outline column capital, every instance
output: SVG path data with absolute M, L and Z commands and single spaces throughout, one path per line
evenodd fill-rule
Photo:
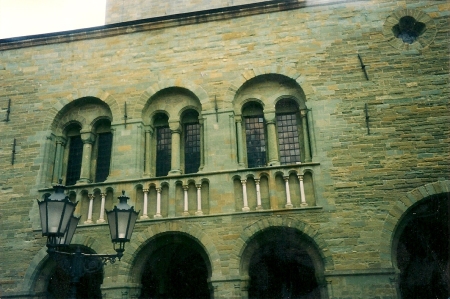
M 201 189 L 202 184 L 201 186 L 201 184 L 197 184 L 195 185 L 197 189 Z
M 95 134 L 89 131 L 90 132 L 83 132 L 82 130 L 81 134 L 81 138 L 84 144 L 89 143 L 87 144 L 92 144 L 95 140 L 96 136 Z
M 275 124 L 276 120 L 276 116 L 275 111 L 268 111 L 266 112 L 265 110 L 264 114 L 264 118 L 267 124 Z
M 65 137 L 61 136 L 57 136 L 56 138 L 56 142 L 57 144 L 61 144 L 63 146 L 66 144 L 67 140 Z
M 297 176 L 299 180 L 303 180 L 304 175 L 302 174 L 298 174 Z
M 238 123 L 242 122 L 242 115 L 235 115 L 234 118 L 235 122 L 239 122 Z
M 241 179 L 241 183 L 242 185 L 246 184 L 247 180 L 245 179 Z
M 286 182 L 287 181 L 289 180 L 289 176 L 283 176 L 283 178 Z
M 169 127 L 173 134 L 174 132 L 177 133 L 181 133 L 181 126 L 180 121 L 176 120 L 177 121 L 169 121 Z
M 149 189 L 147 188 L 145 189 L 143 189 L 144 194 L 145 193 L 148 193 L 149 191 Z
M 255 184 L 259 184 L 260 183 L 260 179 L 259 178 L 255 178 L 255 180 L 254 178 Z
M 107 194 L 105 193 L 100 193 L 101 198 L 102 197 L 106 197 Z
M 186 191 L 190 188 L 189 187 L 188 185 L 182 185 L 183 190 Z
M 94 200 L 95 196 L 94 194 L 88 194 L 88 198 L 91 200 Z

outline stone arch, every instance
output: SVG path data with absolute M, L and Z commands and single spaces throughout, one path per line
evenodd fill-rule
M 201 227 L 197 225 L 178 222 L 174 223 L 161 222 L 151 226 L 147 229 L 145 231 L 134 234 L 130 244 L 125 252 L 123 259 L 121 259 L 125 262 L 118 265 L 122 273 L 127 273 L 127 283 L 139 283 L 140 279 L 138 271 L 133 271 L 136 266 L 137 266 L 138 256 L 147 245 L 158 236 L 164 233 L 181 233 L 195 240 L 204 250 L 210 262 L 212 275 L 217 272 L 221 272 L 220 255 L 211 237 L 204 233 Z
M 47 247 L 42 247 L 33 258 L 30 263 L 25 273 L 24 278 L 23 286 L 21 291 L 28 294 L 33 295 L 40 292 L 45 291 L 42 289 L 46 286 L 46 282 L 40 280 L 42 274 L 46 275 L 50 275 L 50 273 L 42 273 L 49 270 L 46 268 L 46 264 L 50 257 L 47 253 Z M 72 244 L 77 244 L 82 245 L 91 249 L 95 252 L 108 252 L 106 246 L 101 244 L 103 243 L 96 238 L 83 235 L 84 234 L 77 234 L 73 237 Z M 106 244 L 110 245 L 110 241 Z
M 444 180 L 426 184 L 416 188 L 408 192 L 403 196 L 399 198 L 389 212 L 384 222 L 384 223 L 381 235 L 380 250 L 380 258 L 383 267 L 395 267 L 395 265 L 392 254 L 392 249 L 396 241 L 395 238 L 397 232 L 408 210 L 415 206 L 420 201 L 431 196 L 450 192 L 450 180 Z
M 242 269 L 241 259 L 248 244 L 252 241 L 256 234 L 266 229 L 276 227 L 288 227 L 293 228 L 306 235 L 316 246 L 322 260 L 324 266 L 324 270 L 332 270 L 334 266 L 331 253 L 328 250 L 325 240 L 323 239 L 318 231 L 308 224 L 298 220 L 288 217 L 269 217 L 271 218 L 262 219 L 246 227 L 242 232 L 234 247 L 233 251 L 235 255 L 232 261 L 237 264 L 230 265 L 230 268 L 240 269 L 241 272 L 246 269 Z M 240 276 L 245 273 L 239 273 Z
M 141 117 L 149 99 L 155 95 L 160 91 L 167 88 L 176 87 L 182 88 L 187 90 L 193 93 L 198 99 L 202 107 L 208 102 L 208 95 L 204 89 L 201 86 L 197 85 L 190 81 L 182 79 L 168 79 L 151 83 L 149 88 L 144 91 L 139 98 L 133 105 L 130 110 L 133 116 L 137 117 Z
M 78 99 L 88 97 L 93 97 L 97 98 L 103 102 L 108 106 L 111 111 L 112 115 L 112 120 L 117 120 L 121 119 L 121 114 L 123 114 L 116 100 L 112 95 L 105 91 L 97 88 L 93 88 L 89 89 L 81 89 L 76 91 L 69 95 L 65 98 L 60 99 L 51 107 L 46 115 L 51 128 L 54 128 L 57 124 L 57 119 L 66 112 L 62 109 L 67 105 Z
M 287 66 L 275 65 L 265 67 L 253 68 L 247 70 L 243 72 L 234 80 L 228 85 L 227 91 L 224 97 L 224 101 L 228 103 L 233 103 L 236 95 L 241 87 L 247 82 L 252 79 L 258 76 L 273 74 L 280 75 L 291 79 L 297 83 L 301 88 L 306 96 L 305 97 L 305 101 L 306 98 L 315 99 L 315 94 L 312 87 L 307 82 L 306 77 L 302 75 L 296 70 Z

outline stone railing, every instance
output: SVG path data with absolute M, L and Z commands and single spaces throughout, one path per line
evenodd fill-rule
M 314 181 L 314 174 L 320 171 L 318 163 L 306 163 L 293 165 L 266 167 L 202 173 L 151 178 L 145 178 L 76 185 L 67 187 L 69 198 L 78 205 L 75 213 L 82 216 L 80 225 L 105 223 L 105 211 L 113 208 L 123 189 L 130 198 L 129 204 L 135 207 L 140 213 L 140 220 L 144 220 L 228 214 L 270 210 L 291 209 L 311 207 L 316 205 Z M 41 198 L 45 194 L 51 192 L 51 189 L 40 189 Z

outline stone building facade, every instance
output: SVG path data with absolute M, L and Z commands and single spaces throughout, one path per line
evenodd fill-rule
M 397 1 L 377 0 L 355 1 L 167 1 L 109 1 L 107 5 L 107 25 L 96 28 L 12 39 L 0 40 L 0 165 L 0 298 L 63 298 L 68 276 L 46 253 L 46 240 L 41 234 L 37 201 L 52 191 L 51 187 L 61 177 L 81 219 L 72 244 L 79 244 L 84 252 L 113 253 L 102 207 L 111 209 L 123 189 L 140 214 L 123 259 L 83 278 L 78 289 L 81 298 L 425 298 L 425 294 L 439 298 L 449 297 L 449 142 L 449 24 L 450 4 L 446 1 Z

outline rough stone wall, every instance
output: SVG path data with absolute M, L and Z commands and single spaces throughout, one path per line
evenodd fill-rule
M 230 121 L 234 93 L 249 79 L 263 73 L 278 73 L 295 77 L 305 93 L 307 107 L 311 109 L 314 161 L 320 163 L 320 171 L 315 173 L 318 208 L 300 212 L 296 210 L 277 213 L 245 214 L 164 221 L 138 223 L 134 243 L 126 253 L 125 264 L 108 268 L 105 285 L 127 280 L 126 268 L 141 240 L 155 234 L 160 226 L 183 231 L 178 225 L 194 222 L 210 238 L 200 240 L 218 251 L 216 275 L 231 280 L 239 276 L 239 252 L 247 240 L 241 236 L 254 233 L 272 223 L 286 225 L 289 220 L 297 221 L 300 230 L 310 229 L 309 233 L 326 255 L 326 272 L 332 283 L 327 292 L 331 298 L 396 298 L 392 277 L 391 248 L 386 248 L 385 220 L 400 198 L 416 188 L 448 178 L 449 160 L 449 96 L 448 3 L 441 1 L 372 1 L 351 2 L 258 14 L 250 16 L 87 39 L 27 47 L 27 42 L 17 49 L 0 48 L 0 118 L 5 118 L 8 99 L 12 99 L 10 121 L 0 123 L 0 295 L 29 295 L 30 271 L 46 243 L 35 226 L 37 189 L 45 187 L 39 180 L 45 154 L 44 149 L 56 111 L 81 96 L 95 96 L 109 102 L 114 122 L 121 125 L 124 102 L 128 103 L 130 119 L 140 120 L 143 98 L 154 90 L 175 85 L 188 87 L 206 95 L 202 105 L 209 134 L 207 154 L 221 158 L 209 160 L 209 171 L 222 170 L 235 163 L 234 151 L 224 149 L 223 140 L 232 141 Z M 432 19 L 428 29 L 436 33 L 426 47 L 392 46 L 392 38 L 382 29 L 389 15 L 404 9 L 423 11 Z M 130 123 L 126 129 L 120 126 L 115 165 L 116 170 L 126 168 L 140 143 L 133 136 L 140 134 L 139 123 Z M 106 225 L 80 227 L 78 234 L 106 243 L 93 248 L 98 252 L 111 252 Z M 232 198 L 232 183 L 214 185 L 213 191 L 226 205 Z M 142 171 L 139 155 L 131 171 L 133 176 Z M 357 54 L 361 55 L 369 76 L 367 81 L 362 71 Z M 214 98 L 219 106 L 219 122 L 215 125 Z M 16 142 L 14 166 L 11 163 L 13 138 Z M 118 171 L 117 179 L 127 178 L 131 173 Z M 227 299 L 231 286 L 219 291 Z M 366 103 L 370 130 L 368 135 L 365 110 Z M 265 221 L 256 228 L 252 224 Z

